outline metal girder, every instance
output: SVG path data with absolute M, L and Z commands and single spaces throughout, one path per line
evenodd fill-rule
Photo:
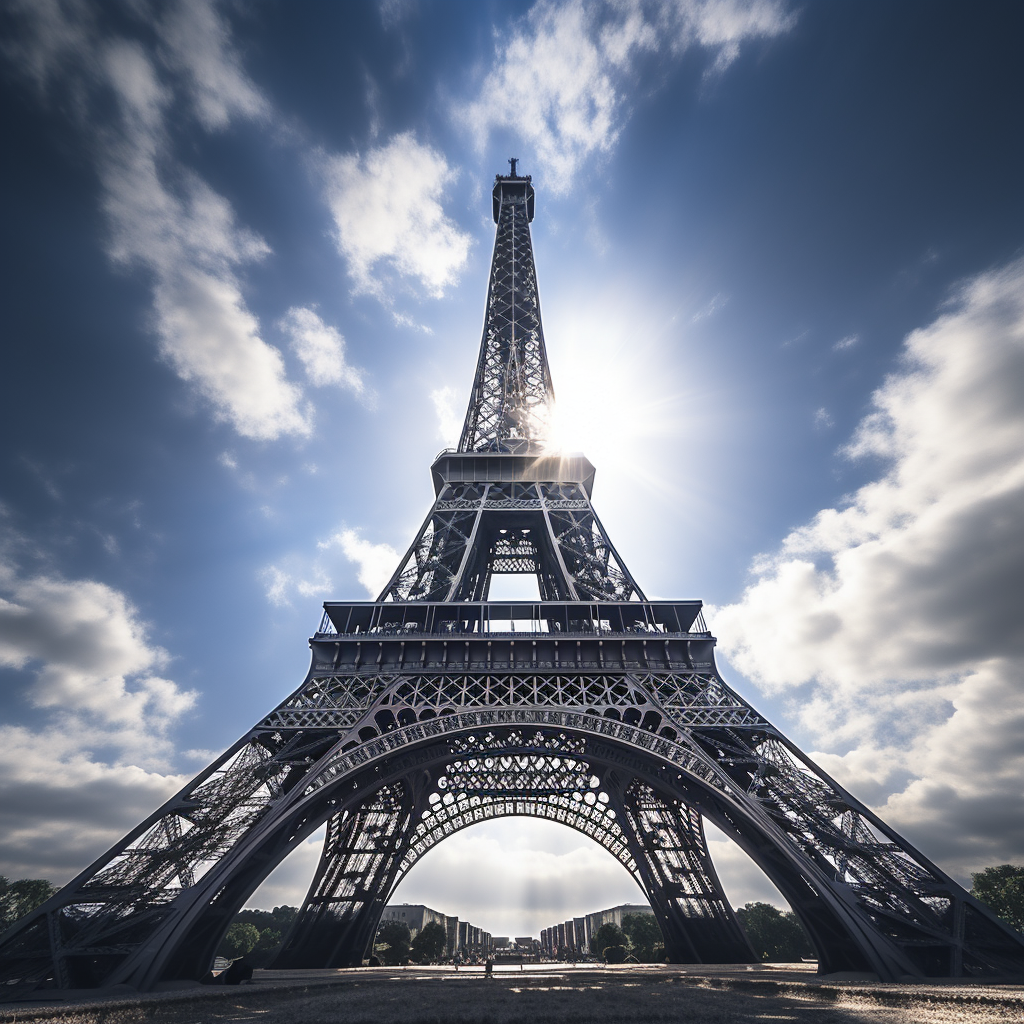
M 328 835 L 319 869 L 278 962 L 306 966 L 357 963 L 398 880 L 436 843 L 479 820 L 512 814 L 557 820 L 595 839 L 639 881 L 662 927 L 670 957 L 679 961 L 745 960 L 751 952 L 721 889 L 704 839 L 703 820 L 711 821 L 746 851 L 788 899 L 817 948 L 820 971 L 873 971 L 882 979 L 1024 975 L 1024 940 L 816 766 L 720 677 L 698 602 L 648 602 L 615 551 L 590 502 L 594 468 L 583 456 L 554 457 L 544 449 L 544 425 L 553 394 L 544 350 L 529 229 L 534 194 L 529 178 L 499 177 L 493 194 L 497 231 L 483 343 L 460 452 L 440 455 L 432 468 L 437 499 L 408 552 L 377 602 L 327 603 L 303 683 L 213 764 L 52 898 L 0 936 L 0 983 L 10 999 L 38 987 L 137 986 L 204 975 L 232 917 L 274 867 L 326 822 Z M 488 602 L 490 578 L 499 571 L 536 572 L 540 602 Z
M 575 483 L 553 481 L 522 483 L 447 483 L 441 490 L 418 535 L 379 599 L 398 601 L 486 601 L 492 574 L 534 572 L 542 600 L 581 600 L 614 601 L 643 600 L 643 594 L 614 549 L 582 486 Z

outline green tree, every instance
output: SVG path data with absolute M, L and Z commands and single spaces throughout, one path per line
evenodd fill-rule
M 607 922 L 600 926 L 591 941 L 591 952 L 599 956 L 603 955 L 605 949 L 614 946 L 627 947 L 628 939 L 624 931 L 618 926 L 611 922 Z
M 393 966 L 404 963 L 408 958 L 410 949 L 411 935 L 408 925 L 403 922 L 392 920 L 381 922 L 375 938 L 373 949 L 384 965 Z
M 282 939 L 298 915 L 298 908 L 282 904 L 271 911 L 247 908 L 236 914 L 225 938 L 218 949 L 218 955 L 232 959 L 245 954 L 248 963 L 254 967 L 265 967 L 271 962 Z M 241 933 L 231 931 L 236 926 L 246 925 L 255 928 L 259 938 L 249 949 L 242 949 L 234 939 L 240 934 L 247 936 L 242 945 L 252 940 L 252 932 Z
M 218 949 L 218 954 L 229 959 L 234 959 L 246 955 L 256 948 L 260 941 L 261 933 L 254 924 L 233 922 L 229 927 Z
M 437 922 L 433 921 L 425 925 L 413 940 L 411 946 L 412 954 L 419 964 L 439 959 L 444 955 L 447 945 L 447 934 L 445 928 Z
M 1024 866 L 1003 864 L 972 874 L 972 885 L 971 894 L 984 903 L 1002 920 L 1018 931 L 1024 931 Z
M 659 924 L 653 914 L 629 914 L 622 918 L 622 929 L 629 939 L 632 954 L 641 962 L 656 962 L 664 960 L 664 940 Z
M 11 882 L 8 878 L 0 875 L 0 931 L 4 930 L 16 921 L 36 908 L 58 891 L 58 887 L 43 879 L 22 879 Z
M 282 935 L 285 935 L 298 915 L 298 908 L 286 905 L 276 907 L 271 911 L 255 909 L 244 909 L 235 915 L 234 922 L 239 923 L 249 923 L 255 925 L 261 933 L 268 929 L 278 932 Z
M 737 915 L 750 941 L 756 955 L 764 961 L 776 961 L 791 962 L 814 955 L 813 947 L 795 915 L 791 911 L 783 912 L 773 905 L 761 902 L 748 903 L 737 911 Z

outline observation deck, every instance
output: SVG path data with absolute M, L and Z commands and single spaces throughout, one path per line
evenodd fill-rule
M 310 642 L 313 653 L 312 674 L 369 673 L 403 671 L 482 671 L 521 672 L 541 669 L 603 671 L 710 671 L 715 641 L 703 622 L 701 601 L 559 602 L 484 602 L 326 602 L 322 624 Z

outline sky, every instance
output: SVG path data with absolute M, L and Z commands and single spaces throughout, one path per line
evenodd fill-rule
M 302 682 L 322 600 L 375 597 L 430 507 L 430 461 L 458 438 L 478 350 L 493 232 L 489 184 L 515 155 L 538 189 L 533 235 L 546 335 L 564 441 L 596 464 L 595 505 L 624 560 L 649 597 L 703 599 L 726 680 L 845 785 L 960 882 L 987 865 L 1024 861 L 1024 141 L 1024 8 L 1016 3 L 730 0 L 567 2 L 276 2 L 25 0 L 2 5 L 0 40 L 4 254 L 0 445 L 0 874 L 68 881 Z M 469 829 L 428 853 L 395 894 L 513 936 L 642 895 L 620 865 L 586 838 L 553 823 L 510 819 Z M 732 903 L 782 899 L 734 845 L 712 833 L 714 856 Z M 306 843 L 255 894 L 253 906 L 299 903 L 319 853 Z

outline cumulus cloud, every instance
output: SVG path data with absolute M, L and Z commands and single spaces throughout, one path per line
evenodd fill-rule
M 399 555 L 389 544 L 384 543 L 374 544 L 359 536 L 357 531 L 350 529 L 343 529 L 318 546 L 322 549 L 327 549 L 333 546 L 339 547 L 349 561 L 356 563 L 358 567 L 358 579 L 372 597 L 376 597 L 388 582 L 397 567 Z
M 195 704 L 196 695 L 163 676 L 169 661 L 168 653 L 148 640 L 146 627 L 123 593 L 92 580 L 68 580 L 46 575 L 22 576 L 9 566 L 0 568 L 0 667 L 29 674 L 26 698 L 43 716 L 39 727 L 0 725 L 0 872 L 13 877 L 46 877 L 64 881 L 183 784 L 184 780 L 166 772 L 166 759 L 173 753 L 167 730 Z
M 110 233 L 109 252 L 113 262 L 147 271 L 153 286 L 152 324 L 165 360 L 209 401 L 217 414 L 244 436 L 261 439 L 311 432 L 311 411 L 298 386 L 288 380 L 281 352 L 263 340 L 257 319 L 246 305 L 238 272 L 242 266 L 265 256 L 269 251 L 262 239 L 237 225 L 230 203 L 175 157 L 173 139 L 175 99 L 186 94 L 194 118 L 207 130 L 224 129 L 234 117 L 262 117 L 268 104 L 243 73 L 225 23 L 208 0 L 182 0 L 167 7 L 162 19 L 149 26 L 134 23 L 144 36 L 155 29 L 157 42 L 154 47 L 102 27 L 102 9 L 86 3 L 66 4 L 53 1 L 18 5 L 22 32 L 5 48 L 17 67 L 34 80 L 46 97 L 61 94 L 87 139 L 95 159 Z
M 365 396 L 367 392 L 362 372 L 347 362 L 345 351 L 345 338 L 333 327 L 324 323 L 315 311 L 307 308 L 292 307 L 281 321 L 281 329 L 290 336 L 292 348 L 302 363 L 309 381 L 316 386 L 334 385 L 351 391 L 358 396 Z
M 846 453 L 852 458 L 877 458 L 884 469 L 839 508 L 826 509 L 785 538 L 778 551 L 760 558 L 740 602 L 714 611 L 714 627 L 731 662 L 769 693 L 800 692 L 803 725 L 826 741 L 822 764 L 857 791 L 858 786 L 899 826 L 962 873 L 987 862 L 1024 858 L 1024 823 L 1024 800 L 1019 781 L 1024 773 L 1024 625 L 1019 614 L 1019 585 L 1024 574 L 1024 260 L 966 282 L 943 315 L 906 339 L 902 366 L 874 394 L 874 410 L 862 421 Z
M 743 40 L 777 35 L 788 30 L 795 20 L 776 0 L 678 0 L 674 2 L 639 0 L 585 4 L 580 0 L 564 3 L 541 0 L 497 47 L 494 64 L 485 77 L 477 96 L 457 111 L 482 151 L 494 129 L 509 129 L 532 147 L 548 185 L 556 191 L 566 191 L 585 160 L 612 150 L 628 115 L 624 100 L 625 86 L 639 74 L 639 63 L 645 55 L 666 54 L 676 58 L 695 46 L 714 53 L 713 70 L 721 72 L 737 57 Z
M 359 535 L 357 530 L 342 527 L 318 544 L 314 555 L 290 555 L 266 567 L 259 573 L 267 600 L 278 606 L 291 605 L 295 597 L 322 600 L 337 596 L 334 579 L 340 575 L 345 576 L 352 572 L 345 563 L 354 563 L 357 567 L 357 578 L 372 597 L 376 597 L 386 584 L 397 566 L 399 556 L 395 549 L 386 543 L 374 544 Z
M 168 653 L 148 642 L 145 627 L 123 594 L 99 582 L 84 580 L 71 581 L 45 576 L 19 578 L 11 569 L 4 569 L 0 581 L 0 665 L 17 669 L 33 668 L 36 677 L 28 697 L 36 707 L 52 709 L 65 718 L 92 726 L 91 741 L 114 746 L 135 756 L 153 757 L 154 752 L 166 754 L 168 747 L 163 737 L 168 726 L 194 704 L 196 693 L 181 691 L 175 683 L 156 674 L 167 667 Z
M 107 763 L 83 748 L 90 735 L 83 727 L 79 736 L 62 726 L 38 730 L 4 724 L 0 728 L 0 872 L 9 877 L 44 877 L 62 885 L 184 785 L 188 777 L 128 763 Z
M 408 132 L 394 136 L 387 144 L 369 150 L 365 155 L 351 154 L 323 157 L 322 168 L 326 199 L 334 219 L 338 249 L 346 259 L 357 290 L 385 299 L 390 275 L 394 273 L 415 280 L 429 296 L 441 297 L 466 263 L 471 239 L 445 214 L 441 201 L 447 186 L 455 180 L 457 172 L 449 166 L 443 154 L 417 141 L 415 134 Z

